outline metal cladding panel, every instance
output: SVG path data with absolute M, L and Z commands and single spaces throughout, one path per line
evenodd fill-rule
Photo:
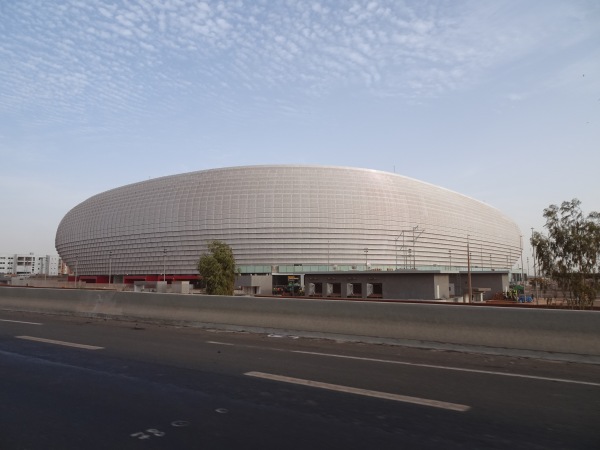
M 59 225 L 56 236 L 56 248 L 63 260 L 73 269 L 76 264 L 81 275 L 108 272 L 109 258 L 113 274 L 194 273 L 197 261 L 210 240 L 222 240 L 232 247 L 238 265 L 357 265 L 390 266 L 406 265 L 408 256 L 418 266 L 445 265 L 466 266 L 467 235 L 471 247 L 472 261 L 481 260 L 481 266 L 504 267 L 512 264 L 520 253 L 520 232 L 516 224 L 496 209 L 478 201 L 446 189 L 395 174 L 356 168 L 282 165 L 238 167 L 208 170 L 158 178 L 121 187 L 91 197 L 68 212 Z

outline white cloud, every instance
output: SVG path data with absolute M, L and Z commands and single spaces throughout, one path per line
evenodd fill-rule
M 143 117 L 151 111 L 173 111 L 179 99 L 221 98 L 240 95 L 240 89 L 248 95 L 255 91 L 281 92 L 290 99 L 304 95 L 322 95 L 342 87 L 352 88 L 354 92 L 369 90 L 372 94 L 407 98 L 432 97 L 476 83 L 482 75 L 506 63 L 546 49 L 569 30 L 568 42 L 579 42 L 585 37 L 586 27 L 574 33 L 564 22 L 587 24 L 585 2 L 548 8 L 524 6 L 515 12 L 516 4 L 468 2 L 406 4 L 392 0 L 321 3 L 317 2 L 260 3 L 224 2 L 219 3 L 141 0 L 114 3 L 105 0 L 75 1 L 61 7 L 32 1 L 10 2 L 4 6 L 5 21 L 0 29 L 0 53 L 4 62 L 0 98 L 0 114 L 43 113 L 46 123 L 63 122 L 72 110 L 78 115 L 71 119 L 83 122 L 100 119 L 109 123 L 115 112 L 124 111 L 136 117 Z M 237 88 L 222 90 L 223 82 Z

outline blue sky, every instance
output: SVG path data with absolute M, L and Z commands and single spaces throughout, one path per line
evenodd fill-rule
M 0 252 L 54 252 L 54 235 L 59 222 L 69 209 L 92 195 L 125 184 L 171 174 L 225 166 L 282 163 L 341 165 L 391 171 L 460 192 L 496 207 L 515 220 L 526 236 L 543 226 L 542 210 L 550 204 L 579 197 L 585 211 L 600 210 L 600 4 L 597 0 L 491 1 L 361 1 L 238 0 L 234 1 L 138 0 L 0 1 L 0 188 L 2 192 Z

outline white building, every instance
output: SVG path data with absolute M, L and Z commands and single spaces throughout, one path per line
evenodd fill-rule
M 50 276 L 55 276 L 59 275 L 59 271 L 62 264 L 61 259 L 56 255 L 39 255 L 34 253 L 20 254 L 14 254 L 0 253 L 0 274 L 27 275 L 33 275 L 44 274 Z
M 359 168 L 285 165 L 221 168 L 163 177 L 116 188 L 96 195 L 76 206 L 65 215 L 58 228 L 55 242 L 58 253 L 76 274 L 89 282 L 108 282 L 108 275 L 122 277 L 125 283 L 140 279 L 197 279 L 197 262 L 211 240 L 222 240 L 232 248 L 241 275 L 277 274 L 285 278 L 313 272 L 432 270 L 443 267 L 459 270 L 467 269 L 469 252 L 471 265 L 481 271 L 507 269 L 517 261 L 521 250 L 520 230 L 514 221 L 496 209 L 479 201 L 437 186 L 395 174 Z

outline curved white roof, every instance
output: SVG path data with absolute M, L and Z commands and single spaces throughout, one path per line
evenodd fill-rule
M 107 274 L 110 254 L 113 274 L 161 274 L 165 262 L 167 274 L 191 274 L 196 272 L 196 263 L 210 240 L 222 240 L 232 247 L 238 265 L 248 272 L 262 272 L 255 266 L 303 266 L 305 270 L 319 270 L 336 265 L 339 269 L 370 266 L 385 269 L 427 266 L 466 266 L 466 248 L 468 235 L 474 266 L 500 268 L 510 267 L 520 253 L 520 232 L 516 224 L 496 209 L 476 200 L 440 187 L 395 174 L 356 168 L 313 166 L 279 165 L 222 168 L 162 177 L 117 188 L 92 197 L 73 208 L 62 220 L 56 233 L 56 247 L 63 260 L 72 268 L 77 260 L 79 274 Z

